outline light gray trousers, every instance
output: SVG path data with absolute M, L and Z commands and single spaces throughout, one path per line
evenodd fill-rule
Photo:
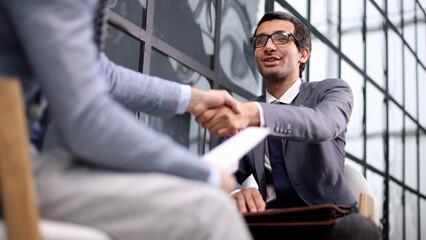
M 214 239 L 222 240 L 231 239 L 251 239 L 250 234 L 242 218 L 235 205 L 226 193 L 201 182 L 188 180 L 170 175 L 154 173 L 129 173 L 104 170 L 77 163 L 66 151 L 56 149 L 35 157 L 34 162 L 38 199 L 42 218 L 72 222 L 95 227 L 106 232 L 116 239 L 123 240 L 177 239 L 181 240 Z

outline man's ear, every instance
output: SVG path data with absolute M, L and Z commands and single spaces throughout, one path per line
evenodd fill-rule
M 307 48 L 303 48 L 301 52 L 300 53 L 299 63 L 306 63 L 308 60 L 310 56 L 310 50 Z

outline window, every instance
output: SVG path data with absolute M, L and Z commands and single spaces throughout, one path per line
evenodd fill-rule
M 426 175 L 421 173 L 426 172 L 426 65 L 425 42 L 426 30 L 424 1 L 406 0 L 356 0 L 352 1 L 334 0 L 320 0 L 316 1 L 294 0 L 289 1 L 277 0 L 115 0 L 110 2 L 110 21 L 105 52 L 115 62 L 137 71 L 192 85 L 204 89 L 226 89 L 242 102 L 261 94 L 264 88 L 262 79 L 257 71 L 252 48 L 248 40 L 252 35 L 258 21 L 266 9 L 290 12 L 308 25 L 313 43 L 312 55 L 303 76 L 306 81 L 317 81 L 330 77 L 341 77 L 351 86 L 354 96 L 354 107 L 346 136 L 347 144 L 347 160 L 363 171 L 367 180 L 371 185 L 380 206 L 381 229 L 384 239 L 426 239 L 426 230 L 419 225 L 426 222 Z M 204 154 L 215 140 L 208 132 L 201 128 L 188 113 L 167 120 L 143 115 L 139 116 L 151 127 L 168 134 L 178 142 L 198 154 Z

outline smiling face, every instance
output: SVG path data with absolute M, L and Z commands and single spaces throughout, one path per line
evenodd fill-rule
M 305 62 L 309 59 L 309 50 L 304 49 L 301 53 L 298 49 L 294 38 L 291 37 L 288 43 L 281 45 L 275 45 L 270 38 L 268 40 L 266 46 L 255 49 L 255 58 L 257 63 L 257 67 L 260 73 L 264 78 L 267 83 L 271 81 L 276 82 L 288 83 L 296 81 L 299 77 L 299 64 Z M 261 24 L 256 31 L 256 35 L 262 34 L 269 35 L 279 31 L 282 31 L 294 33 L 294 25 L 289 21 L 278 19 L 273 19 L 275 20 L 266 21 Z

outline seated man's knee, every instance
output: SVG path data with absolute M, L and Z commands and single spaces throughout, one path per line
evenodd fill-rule
M 367 240 L 380 240 L 380 231 L 377 225 L 369 219 L 359 214 L 351 214 L 346 216 L 336 223 L 334 227 L 333 227 L 327 240 L 347 239 L 352 240 L 360 239 Z

